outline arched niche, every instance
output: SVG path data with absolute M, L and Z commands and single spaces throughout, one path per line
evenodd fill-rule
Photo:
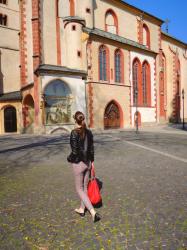
M 71 91 L 68 85 L 63 81 L 57 79 L 57 80 L 52 81 L 45 87 L 43 97 L 44 95 L 45 113 L 45 119 L 46 125 L 65 124 L 67 124 L 71 122 L 72 114 L 72 104 L 73 100 Z

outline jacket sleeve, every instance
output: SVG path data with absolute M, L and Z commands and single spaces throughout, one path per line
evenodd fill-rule
M 93 135 L 91 131 L 90 132 L 90 155 L 91 161 L 94 161 L 94 146 Z
M 70 137 L 70 144 L 73 156 L 74 155 L 78 155 L 78 144 L 77 135 L 75 131 L 72 131 Z

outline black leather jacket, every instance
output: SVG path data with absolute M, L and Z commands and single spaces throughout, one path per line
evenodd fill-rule
M 86 162 L 90 161 L 93 162 L 94 160 L 94 151 L 93 136 L 92 132 L 88 129 L 86 129 L 87 142 L 87 146 L 86 157 L 85 154 L 83 152 L 83 142 L 78 131 L 74 129 L 75 130 L 72 130 L 70 137 L 70 144 L 72 152 L 70 154 L 67 158 L 67 161 L 73 163 L 78 163 L 81 161 Z

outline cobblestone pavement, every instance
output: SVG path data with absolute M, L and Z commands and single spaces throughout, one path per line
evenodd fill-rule
M 132 131 L 105 131 L 105 133 L 95 132 L 95 145 L 96 157 L 95 164 L 97 176 L 102 182 L 102 188 L 103 206 L 97 209 L 102 216 L 102 220 L 96 224 L 92 223 L 89 213 L 82 219 L 73 210 L 80 205 L 75 191 L 72 170 L 65 158 L 69 152 L 69 135 L 42 136 L 10 135 L 0 137 L 0 249 L 7 250 L 22 249 L 51 250 L 55 249 L 106 250 L 114 249 L 145 250 L 157 249 L 162 250 L 187 250 L 187 206 L 186 202 L 187 194 L 186 190 L 187 178 L 187 133 L 163 133 L 142 131 L 137 135 Z

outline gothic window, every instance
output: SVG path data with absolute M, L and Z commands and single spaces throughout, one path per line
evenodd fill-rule
M 141 100 L 143 105 L 146 106 L 151 105 L 150 94 L 150 88 L 151 90 L 150 81 L 150 68 L 148 63 L 146 62 L 144 62 L 142 68 L 142 100 Z
M 162 83 L 160 87 L 160 91 L 164 94 L 165 89 L 165 85 L 166 71 L 166 61 L 165 56 L 166 55 L 162 54 L 161 63 L 161 78 L 162 82 L 161 80 Z
M 118 22 L 116 14 L 111 10 L 109 10 L 106 12 L 105 19 L 105 29 L 106 31 L 114 34 L 118 34 Z
M 175 114 L 175 118 L 176 122 L 180 122 L 181 118 L 180 116 L 181 108 L 181 99 L 180 95 L 181 89 L 181 77 L 180 73 L 181 75 L 180 68 L 180 62 L 178 58 L 177 57 L 176 55 L 176 73 L 175 88 L 176 90 L 175 95 L 174 110 Z
M 143 94 L 143 104 L 146 105 L 147 105 L 147 63 L 144 63 L 142 67 L 142 86 L 143 92 L 142 90 Z
M 115 51 L 115 82 L 121 83 L 122 81 L 123 83 L 123 55 L 122 53 L 119 49 Z
M 140 78 L 141 80 L 140 75 L 140 63 L 138 59 L 135 59 L 133 63 L 133 103 L 135 106 L 138 102 L 139 97 L 138 93 L 140 90 Z
M 7 26 L 7 16 L 2 14 L 0 14 L 0 25 Z
M 108 74 L 109 68 L 109 57 L 108 48 L 107 50 L 106 46 L 100 46 L 99 51 L 99 80 L 101 80 L 105 81 L 109 80 Z
M 148 26 L 145 24 L 143 24 L 143 45 L 148 46 L 146 47 L 150 48 L 150 34 Z

